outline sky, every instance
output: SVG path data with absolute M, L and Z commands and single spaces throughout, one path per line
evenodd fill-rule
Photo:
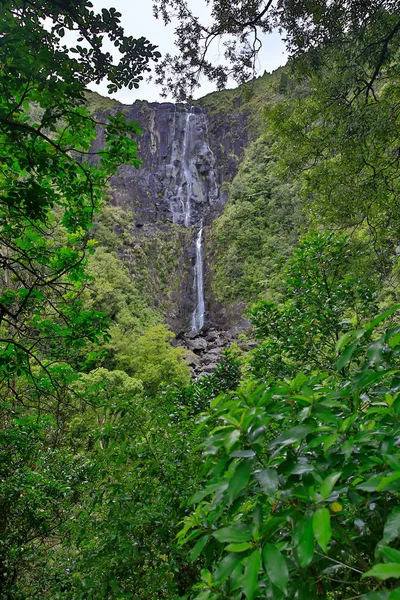
M 152 0 L 142 0 L 138 2 L 131 0 L 92 0 L 94 10 L 100 12 L 102 8 L 114 7 L 122 15 L 121 22 L 126 34 L 136 37 L 147 37 L 149 41 L 157 46 L 162 55 L 168 52 L 175 54 L 174 39 L 174 24 L 165 26 L 162 20 L 155 19 L 152 12 Z M 281 40 L 279 34 L 276 32 L 262 38 L 263 46 L 259 56 L 259 71 L 261 75 L 265 71 L 271 72 L 286 62 L 287 57 L 284 44 Z M 122 89 L 112 96 L 114 98 L 125 104 L 130 104 L 138 99 L 152 101 L 161 101 L 172 100 L 172 98 L 162 98 L 160 94 L 160 87 L 151 82 L 143 81 L 139 89 L 135 90 Z M 206 22 L 208 16 L 208 10 L 204 0 L 190 0 L 188 4 L 194 7 L 196 14 Z M 207 81 L 203 81 L 200 89 L 196 92 L 195 97 L 200 97 L 215 90 L 215 86 Z M 104 96 L 108 95 L 106 81 L 98 86 L 94 85 L 88 86 Z M 213 49 L 215 59 L 218 60 L 218 46 Z M 107 50 L 113 52 L 114 48 L 111 44 Z M 235 83 L 231 82 L 228 87 L 235 87 Z

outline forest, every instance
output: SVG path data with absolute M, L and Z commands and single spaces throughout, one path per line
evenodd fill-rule
M 177 56 L 161 55 L 153 41 L 126 35 L 121 14 L 108 6 L 97 12 L 89 0 L 0 0 L 0 600 L 400 600 L 400 121 L 400 6 L 398 0 L 208 0 L 211 21 L 205 25 L 187 0 L 152 0 L 154 16 L 168 25 L 175 16 Z M 260 76 L 255 71 L 262 36 L 279 28 L 290 57 L 286 66 Z M 177 103 L 123 105 L 112 98 L 119 89 L 145 89 L 149 73 Z M 216 84 L 217 91 L 193 101 L 200 74 Z M 224 49 L 221 64 L 214 60 L 209 46 L 219 40 Z M 109 98 L 89 91 L 89 85 L 106 81 Z

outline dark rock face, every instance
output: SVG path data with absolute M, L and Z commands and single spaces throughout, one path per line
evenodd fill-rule
M 135 102 L 132 106 L 121 106 L 111 110 L 106 114 L 124 113 L 128 119 L 139 123 L 143 132 L 138 141 L 138 152 L 143 165 L 138 170 L 130 166 L 122 166 L 117 176 L 111 180 L 112 200 L 115 205 L 133 209 L 137 226 L 160 222 L 199 227 L 201 222 L 205 223 L 211 207 L 222 203 L 219 193 L 220 174 L 215 170 L 215 157 L 209 143 L 207 115 L 203 109 L 193 106 L 139 102 Z M 102 147 L 104 143 L 102 130 L 95 143 L 97 148 Z
M 140 169 L 129 166 L 121 166 L 117 176 L 111 179 L 112 204 L 123 209 L 132 216 L 132 225 L 129 230 L 132 242 L 127 245 L 134 247 L 142 244 L 147 231 L 159 228 L 165 237 L 165 228 L 171 228 L 171 239 L 178 237 L 185 242 L 176 246 L 176 259 L 179 266 L 180 278 L 179 289 L 169 291 L 171 303 L 176 305 L 173 314 L 165 314 L 170 327 L 176 332 L 194 330 L 195 335 L 205 321 L 218 323 L 221 317 L 211 294 L 208 275 L 207 237 L 211 223 L 221 214 L 228 196 L 223 184 L 233 180 L 248 141 L 246 116 L 239 112 L 235 115 L 213 114 L 210 120 L 204 108 L 180 104 L 136 102 L 130 106 L 121 105 L 109 110 L 106 114 L 121 112 L 130 120 L 138 122 L 143 132 L 138 141 L 138 153 L 142 162 Z M 97 150 L 104 145 L 104 133 L 100 130 L 94 146 Z M 176 235 L 176 228 L 185 228 L 188 235 Z M 159 258 L 146 256 L 146 260 L 154 261 L 154 272 Z M 155 306 L 161 299 L 154 297 Z M 199 238 L 203 244 L 199 250 Z

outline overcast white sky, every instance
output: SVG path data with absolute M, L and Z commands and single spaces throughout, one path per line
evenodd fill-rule
M 174 39 L 174 25 L 165 26 L 162 20 L 155 19 L 152 12 L 152 0 L 142 0 L 138 2 L 131 0 L 92 0 L 94 10 L 99 11 L 103 8 L 114 7 L 122 15 L 121 22 L 126 34 L 136 37 L 146 36 L 150 42 L 158 46 L 162 55 L 168 52 L 175 54 Z M 260 56 L 259 63 L 260 75 L 265 71 L 272 71 L 286 62 L 285 47 L 277 32 L 263 38 L 263 46 Z M 160 97 L 160 89 L 152 82 L 148 83 L 144 81 L 138 90 L 121 90 L 112 96 L 125 104 L 131 104 L 137 99 L 142 99 L 150 101 L 166 101 Z M 208 10 L 204 0 L 191 0 L 190 4 L 194 6 L 197 14 L 207 20 Z M 206 80 L 196 95 L 198 97 L 203 96 L 216 88 Z M 107 84 L 103 82 L 101 86 L 89 86 L 94 90 L 105 96 L 107 95 Z M 109 51 L 113 52 L 113 46 L 110 46 Z M 213 50 L 217 53 L 218 47 Z

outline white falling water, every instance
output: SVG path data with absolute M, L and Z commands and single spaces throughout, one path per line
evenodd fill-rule
M 191 224 L 191 219 L 192 213 L 191 206 L 191 202 L 193 194 L 193 186 L 194 178 L 197 174 L 193 153 L 193 147 L 195 139 L 195 133 L 194 128 L 196 124 L 196 117 L 193 111 L 193 107 L 191 107 L 185 116 L 185 125 L 182 143 L 182 147 L 178 149 L 174 149 L 171 159 L 173 162 L 179 157 L 181 161 L 180 175 L 180 179 L 174 200 L 171 204 L 171 207 L 174 223 L 183 223 L 188 228 Z
M 203 227 L 201 227 L 196 238 L 196 257 L 194 279 L 194 290 L 197 303 L 192 314 L 192 331 L 197 332 L 201 330 L 204 325 L 205 306 L 204 295 L 203 266 L 203 243 L 202 239 L 203 231 Z
M 204 326 L 205 318 L 203 228 L 202 221 L 205 210 L 218 199 L 218 190 L 215 174 L 213 167 L 215 160 L 208 143 L 207 119 L 204 113 L 193 107 L 188 107 L 183 111 L 178 111 L 175 105 L 172 124 L 173 138 L 170 159 L 166 172 L 169 178 L 169 184 L 167 193 L 171 209 L 173 223 L 183 225 L 188 228 L 201 222 L 196 238 L 196 246 L 193 289 L 195 306 L 191 318 L 191 330 L 196 333 Z M 205 171 L 198 168 L 203 164 L 209 165 Z

